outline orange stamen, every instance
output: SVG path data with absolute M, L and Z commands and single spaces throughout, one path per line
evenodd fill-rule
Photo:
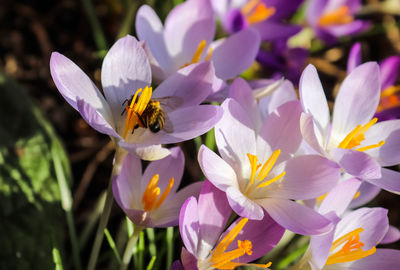
M 180 67 L 182 68 L 192 64 L 200 62 L 203 52 L 206 47 L 206 40 L 202 40 L 198 45 L 198 46 L 192 58 L 191 62 L 187 63 Z M 209 61 L 212 55 L 213 50 L 214 49 L 210 47 L 208 52 L 205 58 L 205 61 Z
M 344 5 L 332 11 L 321 16 L 318 23 L 318 26 L 326 26 L 339 25 L 346 24 L 350 23 L 354 21 L 354 17 L 350 14 L 350 10 L 348 6 Z
M 364 243 L 360 242 L 360 238 L 359 234 L 365 229 L 359 228 L 348 233 L 334 241 L 331 248 L 331 254 L 328 258 L 326 265 L 329 265 L 337 263 L 343 263 L 358 260 L 373 254 L 377 249 L 374 247 L 366 251 L 362 250 Z
M 244 16 L 249 24 L 253 24 L 258 23 L 265 20 L 274 14 L 275 14 L 276 11 L 274 7 L 267 8 L 265 4 L 260 1 L 262 0 L 250 0 L 247 4 L 242 7 L 241 11 Z
M 143 207 L 146 212 L 147 212 L 158 209 L 165 200 L 170 192 L 173 186 L 174 182 L 174 178 L 171 178 L 168 185 L 160 197 L 161 189 L 158 187 L 159 175 L 155 174 L 149 182 L 143 194 L 142 199 Z
M 365 133 L 372 126 L 376 123 L 378 119 L 377 118 L 373 118 L 373 119 L 363 126 L 359 125 L 350 132 L 342 141 L 338 146 L 338 148 L 352 149 L 353 148 L 360 145 L 363 140 L 365 140 L 364 132 Z M 385 142 L 384 140 L 377 143 L 379 144 L 375 144 L 368 146 L 362 147 L 355 150 L 361 151 L 364 151 L 382 146 Z
M 380 101 L 376 112 L 380 112 L 384 110 L 395 108 L 400 106 L 400 97 L 399 99 L 400 86 L 390 86 L 381 92 Z

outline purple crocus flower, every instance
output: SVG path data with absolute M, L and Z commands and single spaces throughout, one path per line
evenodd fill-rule
M 344 214 L 343 220 L 339 218 L 345 211 L 359 187 L 360 181 L 354 178 L 345 181 L 334 188 L 326 197 L 322 202 L 318 211 L 330 219 L 335 223 L 335 230 L 321 236 L 312 236 L 309 248 L 301 260 L 289 270 L 313 269 L 311 270 L 356 269 L 375 269 L 379 267 L 383 269 L 397 269 L 400 262 L 400 251 L 396 250 L 382 249 L 376 249 L 376 245 L 383 242 L 397 241 L 400 237 L 395 229 L 389 231 L 389 227 L 387 215 L 387 210 L 382 208 L 362 208 L 355 211 Z
M 102 133 L 109 135 L 119 145 L 144 159 L 150 160 L 159 159 L 169 154 L 167 149 L 161 148 L 161 144 L 175 143 L 193 138 L 207 132 L 220 119 L 221 111 L 217 106 L 199 105 L 211 92 L 214 79 L 214 69 L 210 63 L 202 63 L 189 66 L 172 75 L 167 79 L 152 93 L 150 65 L 146 54 L 138 41 L 133 36 L 127 36 L 117 41 L 108 52 L 103 62 L 101 77 L 105 98 L 95 85 L 83 71 L 70 60 L 57 52 L 52 53 L 50 64 L 51 74 L 56 85 L 60 92 L 69 104 L 78 111 L 90 126 Z M 165 125 L 159 132 L 155 133 L 148 128 L 144 128 L 138 116 L 143 115 L 151 99 L 159 105 L 164 113 Z
M 343 36 L 356 34 L 364 30 L 369 26 L 369 22 L 362 21 L 354 18 L 356 13 L 361 9 L 361 0 L 310 0 L 307 9 L 307 18 L 308 22 L 315 32 L 318 37 L 328 43 L 333 43 L 338 38 Z
M 381 167 L 392 166 L 400 163 L 400 120 L 390 120 L 377 123 L 377 118 L 372 119 L 379 101 L 380 91 L 380 83 L 379 68 L 377 64 L 372 62 L 358 66 L 348 75 L 342 84 L 336 99 L 333 111 L 333 119 L 331 125 L 328 104 L 315 67 L 310 64 L 303 73 L 300 82 L 300 97 L 305 112 L 301 117 L 301 130 L 304 140 L 319 154 L 336 162 L 346 173 L 392 192 L 400 192 L 400 173 Z
M 304 0 L 233 0 L 210 0 L 216 13 L 220 18 L 225 31 L 232 34 L 247 28 L 252 28 L 257 30 L 260 34 L 262 40 L 272 41 L 271 40 L 285 39 L 298 33 L 302 28 L 298 26 L 285 24 L 283 20 L 292 15 L 303 1 Z
M 181 256 L 183 267 L 176 261 L 172 269 L 198 270 L 219 269 L 233 269 L 238 266 L 243 265 L 250 265 L 268 267 L 271 263 L 266 265 L 248 264 L 247 263 L 263 256 L 277 244 L 283 235 L 285 230 L 275 222 L 266 213 L 261 221 L 248 220 L 245 218 L 239 218 L 224 232 L 229 217 L 231 213 L 231 209 L 223 192 L 213 186 L 210 182 L 206 180 L 203 185 L 198 201 L 193 197 L 187 199 L 181 209 L 179 221 L 179 226 L 182 239 L 185 246 L 182 250 L 182 256 Z
M 147 5 L 143 5 L 138 11 L 136 18 L 136 31 L 138 36 L 141 41 L 145 41 L 144 46 L 149 56 L 155 80 L 162 81 L 171 74 L 185 66 L 195 63 L 208 61 L 212 62 L 215 68 L 215 73 L 218 78 L 224 80 L 230 79 L 238 75 L 250 66 L 255 59 L 260 43 L 260 38 L 257 31 L 250 29 L 239 32 L 225 39 L 218 40 L 213 42 L 215 31 L 215 23 L 214 14 L 209 0 L 190 0 L 178 5 L 168 14 L 164 27 L 159 18 L 153 9 Z M 216 79 L 214 87 L 215 92 L 223 88 L 223 84 L 220 80 Z M 190 94 L 194 93 L 194 90 L 189 90 Z
M 181 206 L 188 197 L 195 196 L 199 194 L 202 183 L 197 182 L 177 191 L 181 181 L 184 169 L 184 156 L 179 147 L 170 148 L 171 154 L 163 159 L 151 162 L 142 174 L 141 160 L 132 155 L 128 154 L 124 160 L 121 172 L 113 181 L 113 191 L 115 199 L 121 208 L 134 224 L 143 227 L 165 227 L 178 225 L 179 213 Z
M 380 69 L 381 81 L 381 93 L 378 107 L 375 115 L 378 119 L 380 121 L 400 118 L 400 86 L 395 84 L 396 81 L 400 74 L 400 56 L 392 56 L 383 60 L 379 65 Z M 361 43 L 355 43 L 352 47 L 348 59 L 347 68 L 347 72 L 351 72 L 354 68 L 360 65 L 362 61 L 361 48 Z
M 205 146 L 201 146 L 198 157 L 200 166 L 204 174 L 216 187 L 225 192 L 231 207 L 240 216 L 260 221 L 264 215 L 264 210 L 278 223 L 287 229 L 300 234 L 322 234 L 332 229 L 330 221 L 311 209 L 293 201 L 315 198 L 326 193 L 335 186 L 339 176 L 339 169 L 333 162 L 317 155 L 311 155 L 292 157 L 299 147 L 302 139 L 299 129 L 299 117 L 301 110 L 299 102 L 295 101 L 288 102 L 280 106 L 272 113 L 265 118 L 259 131 L 255 132 L 254 124 L 246 111 L 239 103 L 232 99 L 227 99 L 222 105 L 224 112 L 223 117 L 215 127 L 215 137 L 221 158 Z

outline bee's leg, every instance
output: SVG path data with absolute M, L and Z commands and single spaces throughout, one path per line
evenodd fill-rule
M 124 107 L 123 111 L 121 112 L 121 116 L 126 112 L 126 108 L 124 105 L 129 101 L 128 99 L 125 99 L 123 103 L 122 102 L 122 107 L 123 105 Z
M 137 116 L 139 121 L 135 126 L 133 130 L 132 131 L 132 135 L 134 131 L 134 130 L 140 127 L 147 127 L 146 123 L 143 117 L 140 115 L 136 113 Z

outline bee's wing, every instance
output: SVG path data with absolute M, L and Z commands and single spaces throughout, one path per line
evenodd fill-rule
M 184 101 L 183 98 L 175 96 L 165 96 L 167 97 L 158 98 L 154 98 L 154 100 L 159 101 L 161 106 L 164 110 L 171 111 L 175 110 L 178 107 L 182 105 Z
M 164 123 L 163 130 L 167 133 L 172 133 L 174 131 L 172 122 L 171 121 L 168 116 L 168 114 L 164 113 Z

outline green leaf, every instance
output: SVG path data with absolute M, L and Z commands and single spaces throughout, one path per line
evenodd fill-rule
M 0 196 L 0 241 L 1 245 L 0 254 L 0 269 L 30 269 L 34 266 L 38 266 L 42 269 L 54 269 L 52 250 L 54 246 L 62 247 L 63 243 L 66 220 L 60 202 L 61 197 L 53 160 L 56 156 L 67 180 L 71 179 L 69 164 L 65 153 L 52 128 L 18 85 L 0 73 Z

